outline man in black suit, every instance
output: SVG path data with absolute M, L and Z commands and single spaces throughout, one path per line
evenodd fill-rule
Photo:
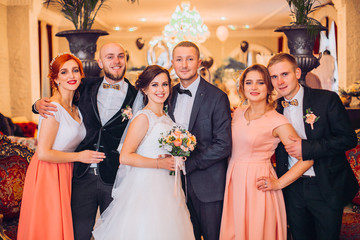
M 201 63 L 199 49 L 194 43 L 185 41 L 176 45 L 173 51 L 173 56 L 172 63 L 176 73 L 180 80 L 180 83 L 173 87 L 173 94 L 169 110 L 169 114 L 176 123 L 187 129 L 197 137 L 197 145 L 195 150 L 191 154 L 186 161 L 186 180 L 187 202 L 193 225 L 196 239 L 200 240 L 202 235 L 205 240 L 218 240 L 219 236 L 227 167 L 227 159 L 231 152 L 231 123 L 230 106 L 228 98 L 226 94 L 199 76 L 198 71 Z
M 135 89 L 124 76 L 126 69 L 126 54 L 124 49 L 120 44 L 114 43 L 109 43 L 101 46 L 99 57 L 98 64 L 105 74 L 104 78 L 83 79 L 80 91 L 80 99 L 78 104 L 86 129 L 86 136 L 75 151 L 81 151 L 87 149 L 100 151 L 105 153 L 106 157 L 100 164 L 87 164 L 76 162 L 74 166 L 72 188 L 72 210 L 75 239 L 80 240 L 90 239 L 95 221 L 98 208 L 99 207 L 101 213 L 105 210 L 112 200 L 111 194 L 113 185 L 119 165 L 119 154 L 117 150 L 119 143 L 128 122 L 128 120 L 122 116 L 122 110 L 128 106 L 132 106 L 137 93 Z M 42 115 L 51 105 L 42 99 L 36 103 L 36 107 Z
M 303 240 L 319 239 L 330 240 L 339 238 L 344 206 L 350 202 L 358 190 L 358 185 L 344 152 L 356 146 L 357 140 L 355 133 L 351 126 L 346 112 L 337 94 L 326 90 L 312 89 L 301 85 L 297 82 L 301 75 L 301 71 L 298 67 L 295 58 L 288 54 L 280 53 L 270 59 L 268 67 L 273 86 L 282 97 L 278 102 L 279 112 L 284 114 L 297 132 L 300 138 L 292 138 L 293 143 L 285 147 L 281 143 L 276 151 L 277 173 L 279 178 L 297 162 L 296 157 L 305 160 L 314 160 L 314 165 L 309 169 L 296 181 L 284 189 L 284 195 L 289 226 L 294 240 L 305 239 Z

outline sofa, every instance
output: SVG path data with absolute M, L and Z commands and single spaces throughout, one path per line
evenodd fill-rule
M 0 239 L 6 240 L 11 239 L 16 239 L 17 233 L 17 229 L 19 217 L 22 195 L 26 171 L 31 158 L 34 153 L 34 149 L 14 141 L 19 140 L 26 144 L 33 146 L 36 146 L 36 140 L 33 138 L 27 139 L 8 137 L 0 132 Z M 31 145 L 30 142 L 34 142 Z
M 353 200 L 352 203 L 345 207 L 342 221 L 342 225 L 340 239 L 343 240 L 360 240 L 360 189 L 359 191 Z M 358 143 L 357 147 L 346 152 L 347 157 L 349 162 L 356 177 L 360 186 L 360 129 L 358 129 L 357 132 L 358 139 Z

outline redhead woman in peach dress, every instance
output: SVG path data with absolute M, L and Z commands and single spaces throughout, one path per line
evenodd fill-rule
M 273 89 L 268 71 L 264 66 L 255 64 L 246 69 L 240 77 L 240 86 L 239 91 L 244 99 L 248 101 L 248 107 L 238 108 L 234 113 L 232 124 L 232 136 L 233 146 L 227 174 L 220 238 L 222 240 L 286 240 L 287 232 L 286 214 L 284 201 L 281 189 L 290 184 L 302 175 L 314 162 L 298 160 L 296 168 L 292 168 L 282 177 L 278 180 L 270 160 L 280 140 L 285 145 L 291 142 L 288 136 L 298 136 L 286 118 L 275 110 L 271 97 Z
M 57 106 L 58 111 L 54 112 L 46 118 L 40 117 L 39 124 L 38 147 L 29 165 L 26 175 L 22 201 L 18 231 L 18 240 L 40 240 L 44 239 L 59 240 L 70 240 L 74 239 L 70 202 L 71 196 L 71 186 L 73 162 L 78 161 L 86 163 L 96 163 L 100 161 L 105 157 L 103 153 L 88 150 L 75 153 L 74 151 L 78 145 L 83 139 L 86 133 L 81 114 L 78 109 L 73 103 L 78 88 L 84 75 L 81 62 L 78 58 L 71 54 L 66 53 L 58 56 L 50 63 L 50 71 L 49 76 L 54 95 L 49 100 Z

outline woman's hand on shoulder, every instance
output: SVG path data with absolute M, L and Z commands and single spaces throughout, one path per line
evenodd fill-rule
M 104 160 L 105 156 L 105 153 L 101 152 L 94 151 L 90 150 L 86 150 L 79 152 L 79 156 L 77 160 L 79 162 L 85 163 L 87 164 L 98 163 Z

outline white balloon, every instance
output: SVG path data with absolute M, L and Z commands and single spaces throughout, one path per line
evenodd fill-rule
M 218 39 L 222 42 L 225 42 L 227 39 L 229 35 L 229 29 L 228 31 L 227 27 L 223 26 L 219 26 L 216 31 L 216 35 Z

